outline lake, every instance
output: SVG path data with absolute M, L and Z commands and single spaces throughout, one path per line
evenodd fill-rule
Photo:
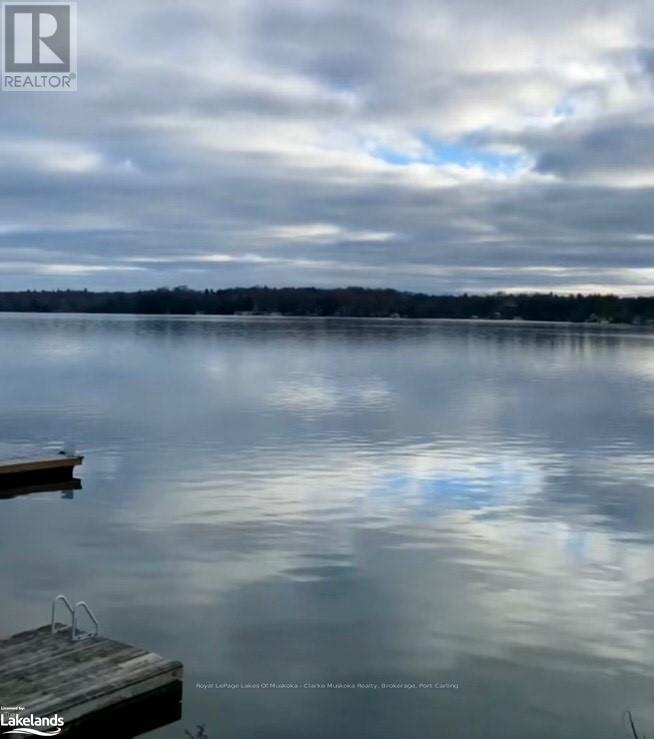
M 654 733 L 654 334 L 627 328 L 461 322 L 323 319 L 21 315 L 0 315 L 0 447 L 5 457 L 33 445 L 54 449 L 72 441 L 85 455 L 83 489 L 66 498 L 55 492 L 0 501 L 0 638 L 49 622 L 51 598 L 60 592 L 88 601 L 99 617 L 103 634 L 179 659 L 185 664 L 184 719 L 149 736 L 174 739 L 203 722 L 211 739 L 346 739 L 450 737 L 520 739 L 564 737 L 620 738 L 625 735 L 621 714 L 631 709 L 641 735 Z

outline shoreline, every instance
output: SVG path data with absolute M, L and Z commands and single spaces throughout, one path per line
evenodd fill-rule
M 622 329 L 654 330 L 654 324 L 639 324 L 620 322 L 574 321 L 479 318 L 420 317 L 388 316 L 328 316 L 281 314 L 268 314 L 246 315 L 242 314 L 176 313 L 157 313 L 70 311 L 0 311 L 0 319 L 7 317 L 52 317 L 101 318 L 138 318 L 195 321 L 218 320 L 241 321 L 239 322 L 304 320 L 309 321 L 363 321 L 391 323 L 424 323 L 485 325 L 504 326 L 557 326 L 582 327 L 594 330 L 613 328 Z

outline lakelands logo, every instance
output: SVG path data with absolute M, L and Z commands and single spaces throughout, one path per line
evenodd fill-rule
M 20 715 L 25 710 L 23 706 L 0 706 L 0 728 L 3 734 L 14 735 L 28 735 L 46 737 L 56 736 L 61 733 L 62 728 L 64 724 L 64 719 L 55 714 L 54 716 L 42 718 L 31 714 L 27 716 Z
M 17 2 L 2 4 L 3 43 L 2 56 L 2 90 L 7 91 L 75 91 L 77 86 L 77 7 L 75 2 L 48 2 L 36 4 Z

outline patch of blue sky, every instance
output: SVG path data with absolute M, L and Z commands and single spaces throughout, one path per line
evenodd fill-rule
M 556 105 L 553 112 L 556 118 L 563 118 L 565 119 L 573 117 L 576 111 L 574 103 L 569 99 L 564 99 Z
M 472 139 L 449 140 L 440 140 L 421 134 L 419 138 L 421 144 L 420 153 L 403 151 L 383 146 L 372 147 L 370 154 L 392 165 L 405 166 L 416 163 L 429 164 L 437 166 L 454 165 L 466 168 L 480 168 L 492 175 L 502 174 L 511 175 L 525 170 L 530 165 L 527 158 L 524 154 L 501 151 L 490 146 L 481 146 Z
M 577 106 L 571 97 L 565 97 L 555 105 L 552 114 L 557 121 L 564 121 L 575 117 L 579 111 Z

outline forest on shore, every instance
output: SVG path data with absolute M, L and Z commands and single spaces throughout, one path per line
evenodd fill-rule
M 280 288 L 258 287 L 196 290 L 185 287 L 173 287 L 129 292 L 74 290 L 0 292 L 0 312 L 70 312 L 79 313 L 255 315 L 479 319 L 645 324 L 654 323 L 654 297 L 621 297 L 613 295 L 596 295 L 541 293 L 529 294 L 485 294 L 433 295 L 384 289 L 353 287 L 326 289 L 307 287 L 290 287 Z

